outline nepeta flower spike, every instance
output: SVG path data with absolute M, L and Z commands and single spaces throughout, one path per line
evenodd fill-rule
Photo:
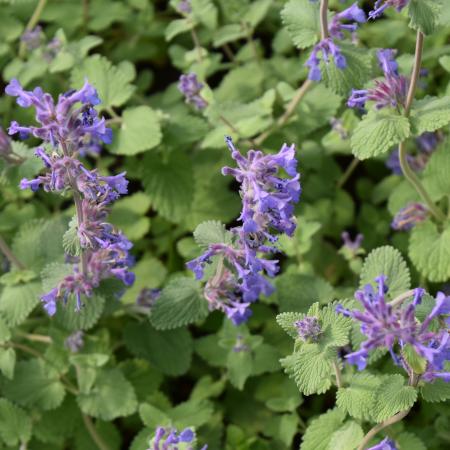
M 366 19 L 364 11 L 358 7 L 357 2 L 350 7 L 339 13 L 335 14 L 328 27 L 329 37 L 323 38 L 313 49 L 305 65 L 309 68 L 309 73 L 308 78 L 313 81 L 320 81 L 322 77 L 320 66 L 321 59 L 328 65 L 332 59 L 338 69 L 346 69 L 347 62 L 339 47 L 334 40 L 342 40 L 345 38 L 344 31 L 350 31 L 353 39 L 359 23 L 364 23 Z M 342 23 L 346 21 L 351 23 Z
M 376 0 L 373 10 L 369 12 L 369 19 L 375 19 L 381 16 L 387 8 L 391 7 L 395 8 L 397 12 L 401 12 L 404 7 L 409 3 L 409 0 Z
M 194 447 L 188 444 L 194 443 L 195 438 L 195 434 L 189 427 L 178 433 L 176 429 L 172 429 L 161 427 L 157 427 L 154 438 L 150 441 L 148 450 L 177 450 L 179 444 L 187 444 L 187 447 L 182 447 L 188 450 L 194 450 Z M 207 444 L 200 449 L 203 450 L 207 450 Z
M 200 92 L 204 86 L 201 82 L 199 82 L 196 73 L 188 73 L 180 76 L 178 87 L 179 91 L 186 97 L 186 103 L 194 105 L 196 109 L 201 110 L 205 108 L 208 104 L 206 100 L 201 96 Z
M 415 289 L 412 302 L 408 304 L 393 305 L 385 301 L 388 288 L 386 284 L 386 277 L 380 276 L 375 280 L 379 288 L 375 291 L 369 283 L 364 289 L 356 292 L 355 297 L 363 307 L 363 311 L 357 310 L 349 311 L 338 304 L 336 311 L 361 323 L 361 332 L 366 338 L 358 351 L 349 354 L 345 357 L 349 363 L 357 365 L 358 369 L 362 370 L 366 367 L 369 351 L 381 347 L 387 348 L 396 364 L 404 367 L 411 376 L 411 370 L 402 356 L 396 352 L 396 344 L 402 349 L 407 344 L 412 346 L 417 353 L 427 361 L 427 369 L 422 378 L 429 381 L 439 377 L 450 382 L 450 373 L 442 372 L 445 363 L 450 357 L 450 347 L 449 336 L 447 328 L 437 331 L 430 331 L 430 324 L 433 319 L 441 315 L 450 313 L 450 298 L 440 292 L 436 298 L 436 303 L 434 308 L 421 324 L 415 316 L 415 309 L 419 305 L 424 294 L 424 290 L 420 288 Z
M 386 438 L 384 439 L 376 445 L 367 449 L 368 450 L 398 450 L 396 446 L 394 441 L 388 438 Z
M 403 231 L 412 229 L 415 225 L 426 220 L 429 216 L 429 212 L 428 208 L 424 205 L 418 202 L 414 202 L 399 210 L 395 216 L 391 224 L 391 227 L 396 230 L 403 230 Z
M 78 223 L 77 230 L 82 255 L 74 260 L 73 273 L 67 276 L 55 287 L 41 297 L 49 316 L 55 314 L 58 300 L 62 300 L 65 304 L 70 296 L 75 297 L 77 310 L 83 306 L 82 297 L 90 297 L 103 279 L 113 277 L 117 278 L 127 285 L 132 285 L 135 275 L 127 269 L 132 261 L 128 253 L 132 245 L 122 233 L 106 222 L 109 205 L 123 194 L 127 193 L 127 181 L 124 173 L 114 176 L 100 176 L 96 170 L 88 170 L 77 158 L 88 143 L 90 147 L 96 142 L 111 143 L 112 131 L 105 127 L 105 118 L 99 118 L 94 106 L 100 103 L 96 90 L 86 81 L 81 90 L 72 90 L 59 96 L 56 105 L 50 94 L 43 92 L 41 88 L 36 88 L 32 91 L 25 91 L 17 80 L 12 80 L 5 89 L 6 94 L 17 97 L 17 103 L 23 107 L 34 107 L 39 126 L 24 127 L 13 121 L 9 129 L 10 134 L 18 133 L 20 137 L 25 138 L 32 135 L 51 145 L 52 149 L 50 155 L 44 147 L 36 147 L 35 154 L 44 164 L 45 173 L 32 180 L 22 179 L 19 186 L 23 189 L 54 191 L 60 193 L 73 192 Z
M 322 330 L 318 318 L 314 317 L 307 316 L 303 319 L 295 322 L 294 325 L 297 329 L 299 337 L 304 341 L 307 342 L 309 341 L 316 342 L 322 332 Z
M 386 50 L 379 50 L 377 54 L 380 66 L 384 73 L 384 80 L 375 80 L 375 84 L 374 88 L 358 90 L 353 89 L 352 93 L 347 102 L 347 105 L 352 108 L 364 108 L 367 101 L 373 101 L 377 109 L 388 107 L 397 108 L 404 107 L 405 105 L 409 82 L 407 78 L 398 74 L 398 67 L 394 57 L 395 51 L 388 49 Z

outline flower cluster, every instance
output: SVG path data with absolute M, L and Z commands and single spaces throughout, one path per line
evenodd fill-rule
M 361 233 L 357 234 L 353 241 L 352 239 L 351 241 L 350 235 L 347 231 L 343 231 L 341 235 L 342 241 L 343 241 L 343 245 L 348 252 L 354 254 L 358 254 L 360 249 L 361 249 L 361 245 L 364 238 L 364 237 Z
M 206 252 L 199 257 L 187 263 L 187 267 L 195 273 L 197 279 L 203 278 L 206 265 L 217 261 L 216 274 L 206 282 L 204 293 L 211 309 L 218 309 L 224 312 L 236 325 L 246 321 L 251 314 L 249 306 L 259 298 L 261 294 L 270 295 L 274 289 L 263 275 L 274 276 L 278 270 L 278 261 L 265 259 L 264 256 L 277 250 L 273 245 L 277 239 L 276 233 L 284 233 L 291 237 L 297 226 L 293 215 L 294 205 L 299 199 L 301 189 L 297 172 L 294 146 L 284 145 L 278 153 L 273 155 L 265 155 L 260 151 L 250 150 L 246 158 L 236 149 L 231 139 L 227 136 L 226 140 L 233 158 L 237 164 L 236 168 L 224 167 L 222 171 L 223 175 L 232 175 L 239 182 L 243 206 L 239 220 L 243 225 L 232 229 L 233 239 L 231 243 L 216 243 L 209 246 Z M 290 177 L 284 178 L 278 177 L 280 169 Z
M 191 445 L 195 440 L 195 434 L 189 427 L 178 433 L 176 429 L 167 429 L 163 427 L 157 427 L 154 438 L 150 441 L 148 450 L 195 450 Z M 207 450 L 207 445 L 204 445 L 200 450 Z M 180 448 L 180 444 L 184 446 Z
M 181 13 L 186 15 L 191 13 L 192 11 L 191 0 L 180 0 L 178 4 L 176 5 L 176 9 Z
M 377 52 L 379 64 L 384 74 L 384 79 L 380 80 L 375 80 L 375 84 L 374 88 L 358 90 L 353 89 L 350 97 L 347 102 L 347 105 L 352 108 L 364 108 L 367 101 L 373 101 L 377 109 L 388 107 L 399 108 L 405 105 L 409 83 L 408 79 L 398 73 L 398 66 L 395 60 L 395 51 L 391 49 L 382 49 Z
M 184 74 L 180 76 L 178 87 L 180 91 L 186 98 L 186 103 L 194 105 L 198 110 L 204 109 L 208 104 L 206 100 L 201 96 L 200 92 L 204 86 L 201 82 L 199 82 L 195 73 L 191 73 L 187 74 Z
M 19 185 L 23 189 L 53 191 L 62 193 L 73 192 L 77 216 L 77 232 L 81 249 L 81 257 L 75 259 L 73 273 L 67 276 L 54 288 L 41 297 L 47 311 L 51 315 L 55 314 L 57 300 L 63 299 L 65 303 L 71 295 L 75 296 L 78 310 L 82 305 L 81 296 L 90 297 L 103 279 L 113 277 L 120 279 L 126 285 L 132 285 L 135 275 L 127 270 L 132 260 L 128 253 L 132 245 L 121 232 L 116 230 L 106 221 L 109 205 L 121 195 L 127 193 L 127 181 L 124 173 L 114 176 L 101 176 L 97 170 L 89 170 L 76 158 L 89 146 L 112 142 L 112 131 L 106 127 L 105 118 L 99 118 L 94 106 L 101 103 L 96 91 L 87 81 L 80 90 L 72 90 L 60 96 L 56 104 L 50 94 L 44 93 L 40 87 L 30 91 L 25 91 L 17 80 L 12 80 L 6 88 L 6 94 L 17 97 L 17 103 L 23 107 L 34 107 L 36 111 L 36 120 L 39 126 L 21 126 L 16 122 L 12 122 L 8 132 L 13 135 L 18 134 L 22 139 L 31 135 L 43 140 L 49 150 L 42 146 L 36 148 L 35 155 L 41 159 L 47 172 L 31 180 L 23 179 Z
M 309 341 L 316 342 L 322 332 L 321 325 L 320 327 L 319 320 L 315 317 L 307 316 L 303 319 L 295 322 L 294 325 L 297 329 L 300 339 L 304 341 Z
M 65 341 L 65 345 L 72 353 L 76 353 L 78 352 L 83 348 L 84 344 L 84 331 L 83 333 L 82 329 L 71 334 Z
M 305 65 L 309 68 L 309 79 L 315 81 L 320 81 L 322 77 L 320 66 L 321 59 L 327 64 L 333 59 L 337 68 L 342 69 L 346 69 L 347 62 L 339 47 L 334 40 L 341 40 L 345 38 L 344 31 L 350 31 L 353 37 L 359 24 L 366 21 L 366 17 L 364 12 L 356 3 L 343 11 L 335 15 L 328 26 L 329 37 L 322 39 L 313 49 Z
M 395 216 L 391 224 L 391 227 L 396 230 L 400 230 L 404 231 L 412 229 L 416 224 L 422 222 L 428 218 L 429 214 L 428 208 L 424 204 L 415 202 L 409 204 L 405 207 L 400 209 Z
M 361 303 L 363 310 L 348 310 L 338 304 L 336 311 L 361 323 L 361 332 L 366 338 L 359 350 L 345 356 L 349 363 L 357 365 L 358 369 L 362 370 L 366 367 L 369 351 L 378 348 L 387 348 L 396 364 L 403 367 L 411 376 L 411 370 L 402 354 L 398 354 L 394 348 L 397 343 L 402 350 L 406 344 L 413 347 L 417 354 L 426 360 L 427 364 L 426 370 L 422 377 L 426 382 L 438 378 L 450 382 L 450 373 L 443 372 L 445 362 L 450 360 L 450 348 L 448 328 L 432 331 L 430 325 L 434 318 L 450 313 L 450 298 L 441 293 L 437 295 L 435 305 L 432 310 L 420 324 L 415 314 L 417 306 L 421 303 L 424 292 L 421 288 L 414 289 L 413 300 L 408 304 L 394 301 L 393 303 L 386 302 L 386 296 L 388 289 L 385 276 L 379 276 L 376 280 L 379 289 L 374 290 L 373 286 L 369 284 L 355 294 L 355 298 Z
M 423 170 L 427 164 L 432 154 L 440 143 L 440 136 L 435 132 L 426 132 L 416 138 L 417 153 L 414 155 L 407 154 L 407 160 L 412 170 L 416 172 L 419 172 Z M 398 175 L 402 174 L 398 153 L 398 149 L 394 149 L 391 153 L 385 165 L 395 174 Z
M 396 445 L 394 441 L 388 438 L 386 438 L 374 446 L 366 450 L 398 450 Z
M 51 62 L 57 55 L 60 51 L 63 44 L 59 38 L 55 37 L 46 43 L 46 38 L 40 26 L 36 26 L 35 28 L 30 30 L 26 30 L 21 37 L 21 41 L 25 47 L 29 51 L 33 51 L 41 48 L 41 55 L 47 62 Z
M 375 19 L 381 16 L 388 7 L 394 7 L 400 13 L 404 7 L 409 3 L 409 0 L 376 0 L 373 10 L 369 12 L 369 19 Z
M 41 26 L 36 26 L 35 28 L 30 30 L 26 30 L 23 34 L 20 39 L 29 51 L 33 50 L 40 47 L 43 42 L 43 35 Z

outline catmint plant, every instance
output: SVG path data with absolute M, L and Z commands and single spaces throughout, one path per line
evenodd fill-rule
M 67 276 L 55 287 L 40 297 L 49 316 L 55 314 L 58 301 L 67 302 L 70 296 L 75 296 L 77 311 L 83 306 L 82 297 L 90 297 L 103 279 L 114 277 L 119 279 L 126 285 L 131 285 L 134 280 L 134 274 L 128 270 L 131 260 L 128 252 L 132 245 L 121 232 L 105 221 L 109 205 L 127 192 L 127 181 L 124 173 L 114 176 L 101 176 L 97 170 L 88 170 L 77 157 L 89 146 L 112 142 L 112 132 L 105 124 L 105 119 L 99 117 L 94 107 L 100 103 L 96 90 L 86 81 L 81 90 L 72 90 L 60 95 L 56 104 L 51 96 L 38 87 L 31 91 L 24 90 L 20 83 L 14 78 L 5 89 L 6 94 L 15 97 L 18 105 L 24 108 L 34 107 L 38 126 L 21 126 L 15 120 L 11 124 L 8 131 L 10 135 L 18 135 L 22 140 L 32 136 L 41 140 L 45 144 L 34 149 L 35 156 L 42 160 L 46 173 L 33 179 L 21 179 L 20 189 L 52 191 L 61 194 L 72 192 L 76 209 L 77 233 L 81 249 L 80 254 L 73 266 L 73 273 Z

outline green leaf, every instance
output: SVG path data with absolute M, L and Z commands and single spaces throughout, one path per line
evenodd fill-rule
M 207 400 L 195 401 L 197 400 L 190 400 L 179 404 L 168 413 L 168 414 L 176 428 L 181 429 L 188 427 L 200 427 L 208 422 L 213 414 L 214 410 L 212 403 Z
M 138 192 L 120 199 L 114 203 L 112 210 L 109 216 L 108 220 L 125 234 L 127 238 L 133 241 L 136 241 L 144 237 L 150 228 L 150 219 L 146 215 L 151 203 L 149 198 L 144 192 Z
M 0 317 L 2 317 L 8 326 L 14 326 L 18 325 L 24 321 L 39 302 L 39 296 L 43 293 L 39 282 L 35 281 L 34 282 L 12 286 L 6 286 L 2 291 L 0 295 Z
M 438 148 L 431 156 L 423 172 L 423 182 L 424 186 L 429 193 L 433 200 L 437 201 L 446 196 L 447 196 L 450 191 L 450 179 L 446 175 L 450 169 L 450 152 L 449 143 L 447 142 Z
M 159 213 L 163 217 L 174 222 L 179 222 L 189 212 L 194 194 L 194 182 L 192 172 L 192 165 L 190 160 L 184 153 L 178 152 L 172 152 L 164 158 L 157 154 L 153 153 L 149 153 L 144 157 L 143 164 L 144 170 L 143 181 L 146 191 L 150 198 L 153 206 Z
M 369 373 L 357 373 L 350 378 L 349 387 L 340 388 L 337 393 L 337 398 L 336 403 L 339 408 L 354 418 L 364 420 L 370 420 L 372 416 L 372 411 L 374 407 L 376 400 L 377 391 L 382 381 L 381 379 Z
M 417 398 L 417 393 L 416 389 L 410 386 L 405 386 L 404 381 L 404 377 L 398 374 L 396 375 L 392 375 L 384 376 L 380 386 L 376 394 L 376 401 L 372 411 L 373 418 L 378 422 L 381 422 L 401 411 L 405 411 L 412 407 Z
M 38 408 L 44 410 L 49 410 L 57 408 L 62 402 L 65 395 L 65 391 L 64 387 L 59 380 L 59 376 L 54 369 L 38 359 L 32 359 L 27 361 L 21 361 L 17 363 L 13 380 L 4 380 L 2 386 L 4 395 L 10 400 L 19 404 Z
M 17 449 L 21 443 L 27 442 L 31 439 L 32 429 L 32 423 L 30 417 L 20 408 L 14 405 L 5 399 L 0 399 L 0 438 L 9 446 L 15 446 Z
M 75 256 L 79 256 L 81 251 L 81 247 L 78 235 L 78 222 L 77 217 L 78 216 L 74 215 L 69 223 L 69 229 L 64 233 L 62 243 L 64 250 L 64 252 L 70 255 Z
M 420 273 L 430 281 L 435 282 L 442 282 L 447 281 L 450 277 L 450 227 L 445 228 L 440 232 L 437 227 L 430 219 L 424 222 L 415 226 L 411 232 L 409 246 L 409 255 L 414 265 Z
M 450 384 L 440 379 L 436 379 L 435 381 L 426 383 L 420 388 L 420 392 L 424 400 L 432 403 L 437 402 L 441 402 L 450 399 Z
M 306 314 L 295 312 L 288 312 L 286 313 L 281 313 L 276 316 L 276 321 L 285 332 L 294 339 L 298 339 L 298 333 L 297 329 L 294 324 L 297 321 L 301 320 L 305 318 Z
M 345 419 L 345 413 L 338 409 L 333 409 L 312 420 L 305 433 L 303 436 L 303 440 L 300 449 L 303 450 L 331 450 L 330 443 L 334 432 L 340 429 Z
M 227 361 L 226 365 L 228 370 L 228 377 L 231 384 L 238 389 L 242 390 L 247 379 L 251 375 L 253 366 L 253 362 L 252 357 L 250 351 L 239 351 L 239 352 L 231 350 L 228 355 Z
M 364 433 L 360 425 L 353 421 L 349 421 L 332 434 L 329 446 L 329 450 L 352 450 L 356 449 L 364 437 Z
M 297 48 L 303 49 L 312 46 L 318 41 L 320 33 L 319 6 L 316 2 L 312 2 L 308 0 L 291 0 L 285 4 L 285 5 L 281 12 L 282 21 Z
M 372 157 L 381 155 L 387 152 L 395 145 L 400 143 L 410 136 L 410 124 L 408 119 L 389 109 L 384 109 L 379 111 L 372 110 L 365 116 L 355 129 L 351 139 L 352 152 L 358 159 L 363 160 Z
M 197 21 L 204 25 L 211 30 L 217 29 L 218 12 L 217 8 L 214 4 L 212 0 L 191 0 L 192 14 L 193 18 Z
M 160 296 L 152 307 L 151 312 L 150 320 L 153 326 L 159 330 L 164 330 L 178 328 L 203 319 L 208 315 L 208 303 L 203 296 L 201 291 L 199 282 L 187 277 L 178 277 L 171 280 L 168 285 L 164 288 Z
M 78 403 L 82 411 L 88 415 L 109 421 L 118 417 L 122 417 L 130 415 L 136 411 L 138 406 L 136 396 L 133 388 L 129 381 L 125 378 L 121 371 L 117 369 L 101 370 L 90 393 L 80 394 L 77 398 Z
M 229 244 L 232 242 L 232 233 L 226 230 L 225 226 L 221 222 L 217 221 L 207 221 L 198 225 L 195 230 L 193 234 L 196 242 L 199 246 L 206 249 L 210 244 L 218 243 L 222 243 Z
M 415 374 L 423 374 L 426 370 L 427 364 L 427 360 L 416 352 L 413 346 L 407 343 L 402 350 L 402 356 L 404 357 L 405 361 L 409 367 L 413 370 Z
M 399 449 L 400 450 L 427 450 L 427 448 L 421 440 L 415 434 L 408 432 L 402 432 L 395 438 L 395 442 Z
M 186 373 L 190 366 L 191 362 L 193 346 L 191 336 L 187 329 L 183 328 L 167 331 L 160 331 L 155 329 L 148 323 L 142 323 L 138 324 L 130 324 L 125 328 L 124 335 L 124 340 L 126 345 L 132 353 L 139 357 L 149 359 L 150 363 L 167 375 L 174 376 L 178 376 Z
M 123 105 L 131 96 L 135 90 L 134 86 L 130 84 L 134 77 L 133 73 L 125 68 L 125 63 L 115 66 L 105 57 L 98 55 L 94 55 L 87 58 L 80 64 L 74 68 L 71 74 L 71 83 L 75 89 L 81 88 L 86 79 L 97 89 L 101 102 L 98 106 L 100 110 L 112 107 L 117 107 Z
M 194 24 L 190 20 L 186 19 L 177 19 L 170 22 L 166 28 L 165 33 L 165 38 L 169 43 L 173 39 L 178 35 L 189 31 L 193 28 Z
M 412 133 L 413 135 L 418 136 L 426 132 L 431 132 L 444 127 L 450 123 L 450 96 L 446 96 L 442 97 L 427 97 L 423 99 L 415 101 L 412 108 L 410 117 Z
M 416 30 L 419 30 L 426 35 L 432 34 L 439 23 L 440 19 L 440 13 L 443 5 L 441 0 L 410 0 L 408 10 L 408 14 L 410 18 L 410 27 Z
M 331 387 L 332 363 L 336 356 L 336 352 L 331 349 L 322 352 L 318 344 L 303 344 L 297 352 L 280 360 L 282 366 L 291 379 L 293 378 L 301 392 L 306 395 L 310 395 L 316 393 L 320 394 L 325 392 Z
M 0 316 L 0 343 L 3 343 L 9 340 L 11 336 L 11 333 L 9 328 L 3 319 Z
M 66 229 L 66 225 L 65 221 L 58 219 L 48 221 L 42 220 L 35 220 L 25 223 L 19 230 L 14 237 L 12 245 L 12 251 L 16 256 L 28 269 L 33 270 L 38 273 L 47 263 L 54 262 L 64 262 L 64 256 L 62 244 L 62 239 Z
M 397 249 L 389 246 L 383 246 L 372 251 L 365 260 L 360 276 L 360 287 L 362 288 L 367 284 L 373 284 L 375 278 L 384 274 L 387 278 L 386 282 L 389 288 L 389 296 L 394 297 L 410 289 L 410 275 L 408 267 L 401 254 Z
M 307 312 L 308 308 L 315 302 L 327 303 L 333 299 L 334 291 L 332 286 L 325 280 L 321 278 L 309 275 L 290 273 L 286 273 L 277 277 L 275 281 L 276 290 L 276 294 L 280 307 L 280 311 L 285 312 L 290 311 Z
M 122 120 L 120 127 L 110 151 L 113 153 L 121 155 L 134 155 L 154 148 L 160 144 L 162 136 L 159 118 L 158 114 L 148 106 L 138 106 L 131 108 L 125 109 L 122 115 Z
M 0 347 L 0 372 L 7 378 L 11 380 L 13 379 L 15 366 L 16 362 L 16 355 L 15 351 L 11 348 L 4 348 Z
M 93 294 L 93 296 L 88 298 L 86 297 L 82 299 L 84 305 L 79 312 L 76 308 L 76 299 L 72 295 L 66 305 L 59 304 L 55 316 L 55 320 L 65 328 L 70 331 L 87 330 L 94 326 L 102 315 L 105 305 L 105 300 L 103 296 Z
M 360 88 L 370 79 L 371 73 L 371 65 L 372 57 L 371 53 L 363 49 L 358 48 L 353 45 L 342 42 L 340 45 L 341 52 L 346 60 L 346 67 L 343 69 L 336 67 L 333 57 L 328 63 L 321 61 L 320 68 L 325 85 L 337 94 L 343 97 L 347 97 L 353 88 Z

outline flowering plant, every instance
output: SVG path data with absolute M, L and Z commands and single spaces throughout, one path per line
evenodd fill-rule
M 438 450 L 449 447 L 450 351 L 450 184 L 449 180 L 450 70 L 450 15 L 443 0 L 85 0 L 81 1 L 0 1 L 0 64 L 2 85 L 0 99 L 0 449 L 73 450 Z

